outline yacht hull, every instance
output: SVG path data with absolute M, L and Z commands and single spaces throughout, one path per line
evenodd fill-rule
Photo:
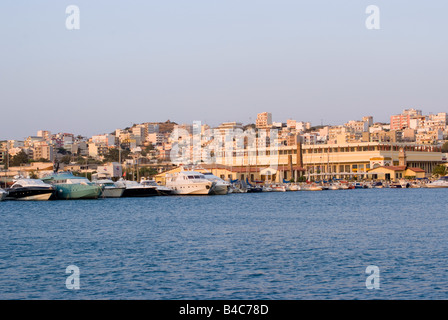
M 55 190 L 50 188 L 29 187 L 31 188 L 21 188 L 9 189 L 7 199 L 10 200 L 33 201 L 46 201 L 50 199 L 53 194 L 54 194 Z
M 210 193 L 210 194 L 217 195 L 224 195 L 228 194 L 228 186 L 226 185 L 215 185 Z
M 102 192 L 102 188 L 98 186 L 85 185 L 77 184 L 63 184 L 61 185 L 55 185 L 56 191 L 55 195 L 56 199 L 63 200 L 88 199 L 98 199 Z
M 121 198 L 125 190 L 124 188 L 105 188 L 103 191 L 101 196 L 105 198 Z
M 155 188 L 148 188 L 142 187 L 144 188 L 128 188 L 124 190 L 122 197 L 146 197 L 157 196 L 158 194 L 157 189 Z

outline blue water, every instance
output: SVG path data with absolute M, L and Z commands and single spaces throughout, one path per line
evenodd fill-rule
M 0 299 L 294 299 L 448 299 L 448 293 L 448 189 L 364 189 L 356 190 L 246 194 L 233 194 L 225 196 L 165 197 L 74 201 L 20 202 L 0 202 Z M 80 270 L 80 290 L 66 289 L 66 268 L 75 264 Z M 366 289 L 366 268 L 371 264 L 380 269 L 379 289 Z

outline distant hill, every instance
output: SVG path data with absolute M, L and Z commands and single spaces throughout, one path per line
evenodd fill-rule
M 157 123 L 159 126 L 159 132 L 162 133 L 168 133 L 173 131 L 175 125 L 176 127 L 177 123 L 173 122 L 172 122 L 169 120 L 165 121 L 167 122 L 161 122 Z

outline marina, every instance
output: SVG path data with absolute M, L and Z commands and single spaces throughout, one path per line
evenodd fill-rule
M 364 189 L 372 189 L 443 188 L 448 188 L 448 176 L 444 176 L 437 179 L 400 179 L 396 181 L 351 181 L 336 179 L 297 183 L 285 181 L 281 184 L 258 181 L 254 182 L 236 180 L 226 181 L 208 172 L 203 173 L 190 170 L 166 174 L 166 185 L 162 185 L 151 179 L 142 178 L 140 182 L 121 179 L 114 181 L 108 178 L 95 179 L 91 181 L 84 177 L 78 177 L 69 172 L 64 172 L 48 175 L 41 179 L 20 178 L 14 181 L 10 188 L 0 189 L 1 200 L 59 200 L 115 198 L 126 197 L 143 197 L 179 195 L 183 196 L 194 195 L 226 195 L 234 193 L 285 192 L 310 191 L 326 191 Z

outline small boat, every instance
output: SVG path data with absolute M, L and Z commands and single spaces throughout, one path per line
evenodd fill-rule
M 384 186 L 382 182 L 378 181 L 376 183 L 375 181 L 372 185 L 373 188 L 378 188 L 376 189 L 380 188 L 384 188 Z
M 286 191 L 299 191 L 300 189 L 300 187 L 298 185 L 294 184 L 288 184 L 286 187 Z
M 337 184 L 330 184 L 328 188 L 330 190 L 341 190 L 340 186 Z
M 307 186 L 302 190 L 311 191 L 322 191 L 323 189 L 321 185 L 311 184 L 313 185 L 309 185 Z
M 352 186 L 354 186 L 354 189 L 363 189 L 364 187 L 361 183 L 357 182 L 359 183 L 356 183 Z
M 263 186 L 262 189 L 263 187 L 263 192 L 272 192 L 272 188 L 269 186 Z
M 389 188 L 402 188 L 402 185 L 399 183 L 390 183 Z
M 36 201 L 44 201 L 49 200 L 51 196 L 55 193 L 55 189 L 52 185 L 44 183 L 42 180 L 34 179 L 20 179 L 15 181 L 11 188 L 7 189 L 8 194 L 7 199 L 10 200 Z
M 287 190 L 286 186 L 284 185 L 271 185 L 271 188 L 273 192 L 286 192 Z
M 248 190 L 245 192 L 250 193 L 254 193 L 263 192 L 263 187 L 257 186 L 247 186 L 246 190 Z
M 2 200 L 6 199 L 7 193 L 6 191 L 0 188 L 0 201 L 4 201 Z

